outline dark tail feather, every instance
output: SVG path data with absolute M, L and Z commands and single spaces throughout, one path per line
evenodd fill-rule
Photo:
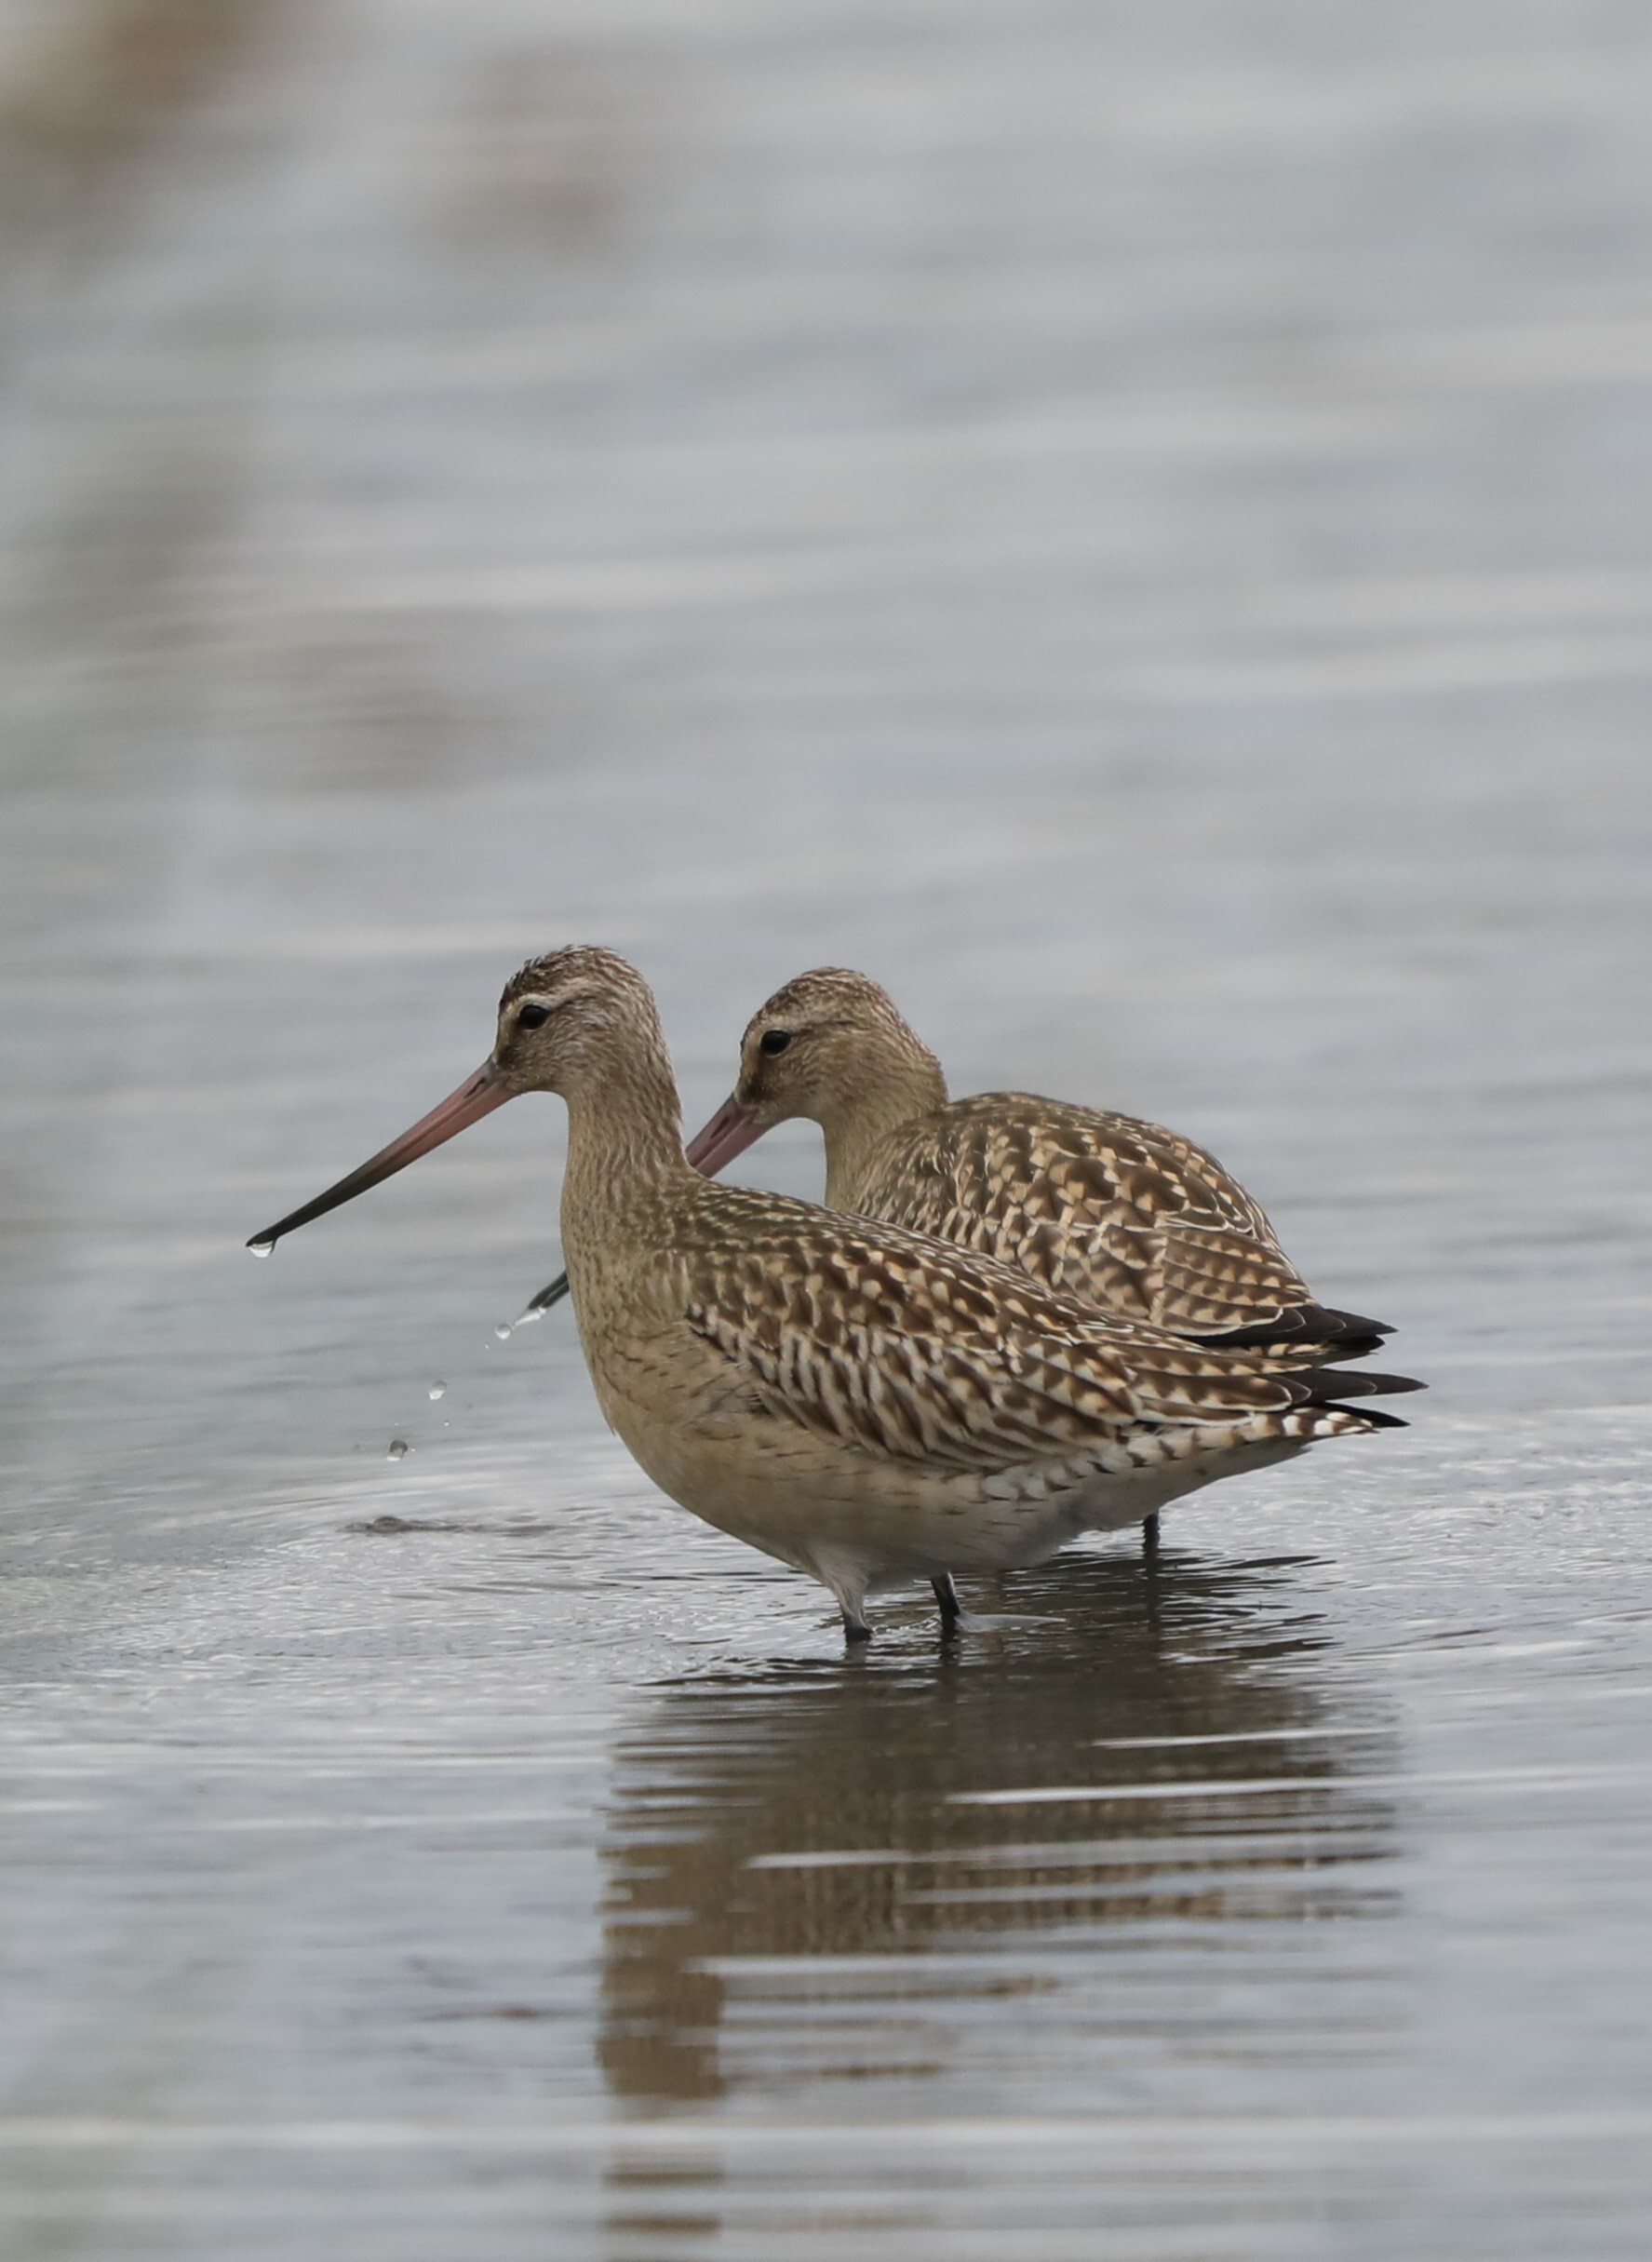
M 1339 1403 L 1346 1399 L 1408 1393 L 1428 1387 L 1416 1378 L 1366 1371 L 1349 1372 L 1324 1367 L 1310 1370 L 1296 1378 L 1307 1403 L 1315 1405 Z
M 1363 1406 L 1352 1407 L 1333 1404 L 1328 1409 L 1348 1412 L 1372 1429 L 1401 1428 L 1410 1426 L 1404 1420 L 1382 1410 Z
M 1349 1373 L 1327 1367 L 1311 1368 L 1293 1378 L 1308 1405 L 1348 1413 L 1370 1428 L 1394 1428 L 1409 1426 L 1400 1418 L 1364 1405 L 1350 1406 L 1343 1402 L 1350 1398 L 1363 1399 L 1371 1396 L 1400 1394 L 1424 1389 L 1427 1385 L 1411 1377 L 1364 1371 Z
M 1312 1303 L 1283 1308 L 1273 1319 L 1200 1339 L 1212 1345 L 1236 1349 L 1274 1345 L 1317 1343 L 1324 1345 L 1325 1355 L 1345 1358 L 1362 1357 L 1377 1349 L 1383 1338 L 1394 1331 L 1390 1326 L 1364 1316 Z

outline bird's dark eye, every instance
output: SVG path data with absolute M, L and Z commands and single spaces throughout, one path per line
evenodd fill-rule
M 766 1030 L 760 1040 L 759 1049 L 763 1054 L 771 1056 L 777 1055 L 785 1051 L 792 1041 L 792 1031 L 777 1028 Z
M 530 1030 L 538 1029 L 550 1018 L 550 1009 L 542 1004 L 529 1003 L 520 1009 L 517 1017 L 517 1028 Z

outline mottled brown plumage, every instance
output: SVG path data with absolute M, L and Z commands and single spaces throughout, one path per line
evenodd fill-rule
M 610 951 L 582 948 L 530 963 L 504 990 L 494 1053 L 477 1077 L 360 1170 L 258 1239 L 262 1243 L 361 1191 L 512 1093 L 558 1091 L 571 1114 L 561 1225 L 581 1340 L 603 1413 L 661 1488 L 702 1517 L 825 1582 L 856 1635 L 867 1588 L 894 1580 L 1037 1562 L 1081 1528 L 1124 1526 L 1213 1478 L 1288 1457 L 1317 1437 L 1364 1432 L 1392 1420 L 1335 1401 L 1415 1386 L 1402 1378 L 1334 1374 L 1313 1367 L 1304 1348 L 1210 1349 L 1052 1289 L 1024 1271 L 908 1230 L 708 1179 L 690 1165 L 680 1146 L 677 1097 L 652 1000 L 639 975 Z
M 1176 1333 L 1209 1341 L 1313 1345 L 1325 1360 L 1364 1355 L 1390 1331 L 1382 1323 L 1322 1305 L 1286 1256 L 1262 1209 L 1213 1156 L 1178 1134 L 1140 1119 L 1010 1091 L 949 1101 L 941 1068 L 877 984 L 859 973 L 827 968 L 802 975 L 775 993 L 746 1027 L 736 1091 L 689 1149 L 702 1167 L 713 1170 L 777 1122 L 802 1115 L 822 1124 L 826 1142 L 826 1205 L 899 1224 L 1016 1265 L 1051 1286 Z M 562 1290 L 556 1283 L 529 1309 L 544 1310 Z
M 982 1095 L 927 1111 L 881 1138 L 859 1161 L 854 1178 L 834 1189 L 848 1208 L 904 1224 L 1019 1266 L 1049 1285 L 1176 1332 L 1207 1340 L 1251 1328 L 1264 1340 L 1325 1336 L 1324 1353 L 1344 1356 L 1370 1350 L 1384 1329 L 1324 1310 L 1285 1256 L 1263 1211 L 1211 1155 L 1173 1132 L 1138 1120 L 1011 1092 Z

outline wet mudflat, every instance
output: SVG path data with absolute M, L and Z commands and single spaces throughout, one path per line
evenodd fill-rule
M 1652 7 L 885 7 L 273 6 L 5 7 L 4 732 L 0 1530 L 0 2251 L 20 2257 L 681 2262 L 1641 2257 L 1652 2237 L 1652 1583 L 1648 1565 L 1652 438 Z M 872 1655 L 845 1661 L 825 1596 L 671 1510 L 601 1429 L 566 1315 L 499 1334 L 557 1265 L 557 1106 L 524 1103 L 255 1266 L 240 1240 L 382 1143 L 482 1057 L 504 974 L 561 939 L 609 940 L 656 981 L 695 1123 L 722 1097 L 745 1015 L 780 978 L 823 960 L 879 974 L 968 1089 L 1014 1084 L 1135 1109 L 1202 1138 L 1249 1182 L 1325 1295 L 1401 1323 L 1395 1362 L 1431 1380 L 1407 1433 L 1336 1447 L 1172 1509 L 1156 1567 L 1116 1540 L 965 1595 L 974 1622 L 947 1653 L 919 1596 L 884 1600 Z M 790 1130 L 736 1172 L 816 1192 L 818 1145 Z

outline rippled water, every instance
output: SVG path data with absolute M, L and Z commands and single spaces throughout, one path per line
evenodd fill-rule
M 1652 2243 L 1652 1589 L 1646 1572 L 1649 996 L 1652 7 L 884 5 L 276 5 L 239 17 L 185 0 L 0 7 L 5 761 L 0 1708 L 0 2243 L 9 2257 L 826 2262 L 1636 2257 Z M 1326 1296 L 1399 1323 L 1415 1423 L 1174 1507 L 1156 1566 L 1117 1540 L 965 1594 L 974 1622 L 948 1653 L 920 1595 L 882 1601 L 873 1654 L 846 1660 L 826 1596 L 668 1508 L 600 1427 L 564 1313 L 506 1331 L 556 1265 L 557 1106 L 514 1108 L 255 1267 L 239 1243 L 421 1112 L 483 1054 L 501 979 L 523 955 L 571 937 L 625 948 L 657 982 L 695 1122 L 721 1097 L 748 1011 L 803 964 L 860 963 L 889 982 L 964 1089 L 1012 1083 L 1137 1109 L 1204 1138 L 1251 1184 Z M 818 1142 L 791 1128 L 736 1174 L 817 1191 Z

